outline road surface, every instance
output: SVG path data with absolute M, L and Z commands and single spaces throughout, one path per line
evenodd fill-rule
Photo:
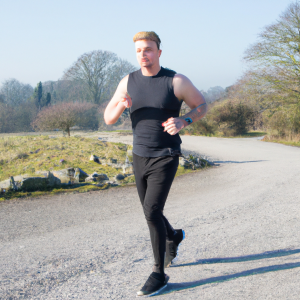
M 177 262 L 165 272 L 171 277 L 168 286 L 156 299 L 250 299 L 300 299 L 300 148 L 262 142 L 256 139 L 229 139 L 183 136 L 183 149 L 205 155 L 218 166 L 175 179 L 165 209 L 166 215 L 175 228 L 183 228 L 186 232 L 186 238 L 182 244 Z M 149 235 L 135 187 L 126 187 L 82 194 L 67 194 L 50 197 L 4 201 L 0 205 L 0 299 L 136 299 L 135 295 L 151 272 L 152 256 Z M 130 142 L 130 136 L 125 138 Z

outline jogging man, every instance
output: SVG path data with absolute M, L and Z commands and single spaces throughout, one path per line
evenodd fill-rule
M 163 213 L 164 206 L 179 164 L 180 147 L 181 141 L 178 132 L 185 127 L 203 117 L 206 112 L 206 103 L 204 98 L 187 77 L 160 66 L 159 59 L 162 52 L 160 48 L 160 37 L 154 32 L 138 32 L 133 38 L 138 62 L 141 67 L 138 71 L 133 72 L 123 78 L 119 84 L 115 93 L 105 110 L 104 117 L 106 124 L 114 124 L 126 108 L 130 108 L 130 114 L 133 132 L 133 166 L 137 189 L 149 229 L 154 258 L 153 271 L 142 288 L 137 294 L 138 296 L 154 294 L 165 287 L 169 278 L 164 272 L 164 268 L 170 265 L 172 261 L 176 256 L 178 246 L 184 238 L 184 231 L 180 229 L 174 230 Z M 190 112 L 179 118 L 179 112 L 183 101 L 191 108 Z

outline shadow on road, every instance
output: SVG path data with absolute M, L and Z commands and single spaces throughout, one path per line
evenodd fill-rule
M 291 269 L 300 267 L 300 261 L 295 263 L 290 263 L 257 268 L 240 272 L 234 274 L 214 277 L 199 280 L 190 282 L 178 283 L 169 283 L 165 289 L 160 293 L 158 295 L 166 294 L 177 291 L 196 287 L 207 284 L 218 283 L 238 278 L 252 275 L 261 274 L 283 270 Z M 218 258 L 204 259 L 198 260 L 194 262 L 172 265 L 172 267 L 179 267 L 196 265 L 205 264 L 226 263 L 241 262 L 257 260 L 286 256 L 295 254 L 300 253 L 300 249 L 283 249 L 279 250 L 266 252 L 259 254 L 250 255 L 238 257 L 224 258 Z
M 230 163 L 238 164 L 243 163 L 252 163 L 259 162 L 268 161 L 266 160 L 258 160 L 254 161 L 213 161 L 214 164 Z
M 161 295 L 166 294 L 177 291 L 192 288 L 194 288 L 202 285 L 214 283 L 218 283 L 238 278 L 252 275 L 261 274 L 277 271 L 291 269 L 295 268 L 300 267 L 300 262 L 296 262 L 298 263 L 291 263 L 279 265 L 275 265 L 266 267 L 257 268 L 240 272 L 234 274 L 209 278 L 190 282 L 180 283 L 168 283 L 167 287 L 160 293 L 156 295 Z
M 194 262 L 184 263 L 173 265 L 170 266 L 172 267 L 178 267 L 196 265 L 205 264 L 226 263 L 241 262 L 257 260 L 285 256 L 291 255 L 295 254 L 300 253 L 300 249 L 280 249 L 280 250 L 264 252 L 264 253 L 237 257 L 221 258 L 201 259 Z

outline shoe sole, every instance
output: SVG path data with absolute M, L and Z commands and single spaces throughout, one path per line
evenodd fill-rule
M 150 297 L 155 295 L 162 291 L 166 286 L 167 288 L 167 284 L 169 280 L 169 276 L 166 277 L 166 281 L 165 285 L 158 290 L 150 294 L 142 295 L 136 295 L 136 297 Z
M 179 244 L 177 250 L 177 254 L 176 256 L 170 263 L 167 267 L 168 267 L 172 264 L 178 260 L 179 256 L 180 248 L 181 244 L 185 238 L 185 232 L 186 231 L 182 230 L 183 235 L 183 239 L 182 240 Z
M 172 263 L 176 262 L 178 259 L 180 248 L 182 242 L 185 238 L 185 232 L 186 231 L 182 230 L 183 235 L 183 239 L 182 240 L 179 244 L 177 248 L 177 254 L 175 258 L 168 264 L 165 266 L 165 268 L 170 267 Z

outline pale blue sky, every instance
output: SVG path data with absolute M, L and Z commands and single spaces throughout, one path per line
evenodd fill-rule
M 28 83 L 34 86 L 40 81 L 55 80 L 61 78 L 63 71 L 67 68 L 83 53 L 98 49 L 111 51 L 137 66 L 132 38 L 137 31 L 152 30 L 158 33 L 162 41 L 162 50 L 161 65 L 172 69 L 189 77 L 198 88 L 206 90 L 210 87 L 219 85 L 225 87 L 234 83 L 241 75 L 246 66 L 242 61 L 243 54 L 246 48 L 257 40 L 257 36 L 264 26 L 273 23 L 292 1 L 284 0 L 205 0 L 187 0 L 183 1 L 157 0 L 140 1 L 132 0 L 126 1 L 114 0 L 0 0 L 0 83 L 9 78 L 15 78 L 24 83 Z

